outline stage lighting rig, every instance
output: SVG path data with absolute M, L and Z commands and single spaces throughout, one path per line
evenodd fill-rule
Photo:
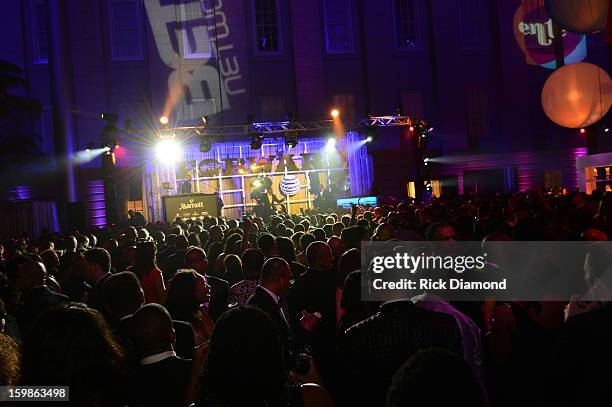
M 212 146 L 212 138 L 209 136 L 199 136 L 200 138 L 200 143 L 199 148 L 200 152 L 205 153 L 209 152 L 211 150 Z
M 285 138 L 285 144 L 289 150 L 290 149 L 296 147 L 298 143 L 298 137 L 297 133 L 286 133 Z
M 261 134 L 252 134 L 251 137 L 250 148 L 254 150 L 256 150 L 260 149 L 263 141 L 263 135 Z

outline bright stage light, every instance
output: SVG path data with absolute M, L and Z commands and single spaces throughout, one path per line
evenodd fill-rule
M 586 129 L 585 128 L 581 128 L 580 130 L 580 134 L 585 134 L 586 133 Z
M 159 141 L 156 147 L 156 156 L 161 162 L 170 163 L 176 162 L 180 160 L 182 153 L 182 151 L 180 146 L 175 140 L 168 139 Z
M 373 141 L 373 137 L 371 136 L 369 136 L 366 138 L 366 142 L 371 142 Z
M 330 154 L 336 151 L 335 144 L 336 146 L 336 139 L 334 138 L 329 138 L 327 141 L 325 148 L 325 152 L 329 154 Z
M 410 132 L 412 132 L 416 129 L 412 126 L 410 126 L 409 129 Z
M 159 120 L 162 125 L 167 125 L 169 121 L 169 119 L 165 116 L 161 116 Z
M 607 126 L 604 130 L 605 133 L 608 133 L 610 130 Z
M 339 110 L 338 109 L 335 109 L 331 110 L 331 116 L 334 118 L 338 118 L 340 114 Z

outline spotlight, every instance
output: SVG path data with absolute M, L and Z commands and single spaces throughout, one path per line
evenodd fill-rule
M 211 149 L 212 145 L 212 141 L 211 137 L 203 136 L 201 139 L 199 147 L 200 152 L 205 153 L 209 152 Z
M 364 130 L 364 134 L 366 143 L 371 143 L 376 141 L 378 134 L 377 128 L 375 127 L 366 127 Z
M 118 121 L 118 115 L 114 113 L 102 113 L 100 116 L 101 119 L 106 121 L 110 123 L 114 123 Z
M 605 133 L 608 133 L 610 130 L 610 128 L 606 127 L 604 130 Z
M 410 126 L 409 129 L 410 132 L 414 132 L 415 128 L 412 126 Z
M 325 152 L 329 154 L 330 154 L 336 151 L 335 144 L 336 146 L 336 139 L 334 138 L 329 138 L 327 141 L 325 148 Z
M 434 127 L 430 127 L 428 130 L 429 134 L 430 133 L 434 131 Z
M 298 143 L 298 139 L 297 134 L 286 134 L 285 139 L 285 144 L 289 150 L 290 149 L 296 147 Z
M 579 132 L 581 133 L 579 134 L 584 134 L 586 133 L 586 129 L 585 128 L 581 128 Z
M 250 146 L 251 149 L 256 150 L 260 149 L 263 141 L 263 136 L 259 134 L 257 134 L 252 136 Z
M 424 165 L 427 166 L 429 162 L 429 158 L 427 157 L 426 156 L 423 160 Z
M 167 125 L 169 121 L 168 117 L 164 116 L 161 116 L 159 119 L 160 123 L 163 125 Z
M 181 148 L 177 141 L 172 139 L 164 139 L 159 141 L 157 145 L 155 150 L 157 158 L 162 162 L 169 163 L 173 163 L 179 161 L 181 157 L 182 153 Z
M 334 109 L 331 110 L 331 116 L 334 118 L 338 118 L 340 114 L 339 110 L 334 108 Z
M 209 121 L 209 117 L 205 115 L 203 116 L 201 116 L 201 120 L 204 126 L 208 125 Z

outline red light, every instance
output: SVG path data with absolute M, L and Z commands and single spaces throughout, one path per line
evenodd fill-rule
M 410 132 L 413 132 L 414 131 L 414 127 L 412 126 L 410 126 L 409 129 Z
M 580 130 L 580 134 L 585 134 L 586 133 L 586 129 L 585 128 L 581 128 Z

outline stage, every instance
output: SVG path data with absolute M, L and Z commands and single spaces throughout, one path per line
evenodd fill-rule
M 366 195 L 370 192 L 373 177 L 371 157 L 367 153 L 365 139 L 356 132 L 350 132 L 339 138 L 329 137 L 307 138 L 301 139 L 294 145 L 287 143 L 284 137 L 272 138 L 263 137 L 260 147 L 252 150 L 250 141 L 227 141 L 215 142 L 207 152 L 201 152 L 197 142 L 183 142 L 180 156 L 172 160 L 159 160 L 152 154 L 146 162 L 144 181 L 146 217 L 153 221 L 171 221 L 178 215 L 183 218 L 197 218 L 208 214 L 214 216 L 220 215 L 229 218 L 240 218 L 244 212 L 252 212 L 257 204 L 256 198 L 263 188 L 270 196 L 278 199 L 274 209 L 297 215 L 304 210 L 315 208 L 315 200 L 323 188 L 328 188 L 337 198 Z M 217 209 L 202 203 L 205 208 L 187 208 L 194 211 L 165 213 L 162 201 L 174 196 L 179 196 L 185 182 L 189 183 L 190 193 L 218 196 L 224 205 L 218 213 L 211 213 Z

